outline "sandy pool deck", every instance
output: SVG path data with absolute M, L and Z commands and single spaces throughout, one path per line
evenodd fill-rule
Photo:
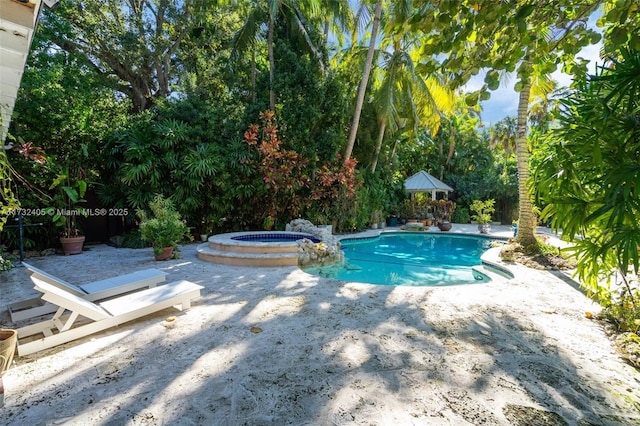
M 445 287 L 389 287 L 344 282 L 312 276 L 294 267 L 270 268 L 243 268 L 208 263 L 195 258 L 196 244 L 183 246 L 181 259 L 154 262 L 150 249 L 118 249 L 99 244 L 80 255 L 31 258 L 28 263 L 77 284 L 155 267 L 169 273 L 168 281 L 187 279 L 206 287 L 191 309 L 182 313 L 171 309 L 39 353 L 17 358 L 4 376 L 5 404 L 0 410 L 0 425 L 341 425 L 351 424 L 382 425 L 621 425 L 640 424 L 640 373 L 621 359 L 598 322 L 585 318 L 585 311 L 597 312 L 599 308 L 565 280 L 551 273 L 512 265 L 516 278 L 483 284 Z M 0 274 L 0 328 L 14 328 L 5 307 L 11 303 L 38 295 L 22 267 Z

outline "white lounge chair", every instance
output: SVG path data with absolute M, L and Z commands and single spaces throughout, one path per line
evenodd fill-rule
M 18 329 L 18 355 L 26 355 L 69 342 L 159 311 L 172 306 L 182 310 L 190 308 L 192 300 L 198 298 L 203 287 L 194 283 L 182 280 L 147 289 L 134 292 L 102 302 L 97 304 L 48 283 L 34 276 L 35 289 L 43 293 L 42 299 L 56 305 L 58 309 L 51 319 Z M 44 336 L 38 339 L 38 335 Z
M 124 275 L 114 277 L 81 285 L 75 285 L 41 270 L 29 264 L 23 262 L 24 269 L 33 277 L 37 277 L 43 281 L 55 286 L 66 290 L 73 294 L 93 302 L 102 300 L 144 288 L 151 288 L 165 281 L 167 273 L 154 269 L 147 269 Z M 52 313 L 56 311 L 58 307 L 49 303 L 45 303 L 40 297 L 14 303 L 8 306 L 12 323 Z

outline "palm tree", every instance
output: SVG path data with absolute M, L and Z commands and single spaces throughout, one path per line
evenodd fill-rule
M 531 89 L 531 78 L 527 77 L 523 82 L 522 88 L 519 95 L 519 101 L 517 115 L 516 152 L 518 176 L 519 209 L 518 230 L 516 237 L 516 241 L 526 247 L 536 244 L 535 232 L 536 218 L 533 212 L 533 206 L 528 188 L 529 175 L 529 153 L 527 139 L 527 122 L 529 101 Z
M 366 60 L 361 81 L 359 86 L 354 115 L 344 156 L 344 163 L 347 164 L 351 157 L 358 129 L 359 121 L 362 109 L 364 103 L 364 99 L 373 63 L 373 59 L 375 51 L 376 40 L 381 19 L 383 0 L 378 0 L 375 11 Z
M 525 59 L 523 65 L 534 71 L 520 82 L 521 90 L 519 94 L 519 100 L 517 112 L 515 145 L 518 176 L 519 209 L 518 230 L 515 240 L 525 247 L 535 246 L 536 242 L 535 231 L 537 218 L 534 212 L 529 187 L 530 171 L 529 167 L 530 151 L 527 135 L 527 122 L 529 114 L 529 105 L 532 92 L 538 97 L 547 97 L 553 90 L 554 84 L 548 75 L 532 64 L 531 59 Z
M 311 34 L 321 31 L 311 26 L 312 18 L 320 16 L 321 4 L 320 0 L 268 0 L 264 1 L 254 0 L 254 5 L 239 32 L 235 35 L 233 45 L 234 57 L 238 57 L 240 53 L 254 47 L 255 42 L 261 38 L 263 26 L 267 25 L 267 47 L 269 67 L 269 108 L 275 111 L 275 101 L 276 97 L 274 88 L 275 76 L 274 35 L 276 22 L 279 17 L 283 17 L 283 22 L 287 23 L 294 33 L 299 35 L 305 48 L 316 58 L 322 69 L 324 69 L 324 60 L 319 48 L 314 43 Z M 252 61 L 252 71 L 255 66 L 255 61 Z
M 378 75 L 379 84 L 374 98 L 374 102 L 378 109 L 379 131 L 370 171 L 375 172 L 386 129 L 399 136 L 397 132 L 405 130 L 412 131 L 413 136 L 417 134 L 419 125 L 426 126 L 432 135 L 438 132 L 442 113 L 452 113 L 455 103 L 455 97 L 453 92 L 447 88 L 444 78 L 436 73 L 424 78 L 418 74 L 413 58 L 419 49 L 419 44 L 408 38 L 406 34 L 395 34 L 392 38 L 393 52 L 389 54 L 382 43 L 379 53 L 382 58 L 382 66 Z M 401 14 L 392 17 L 388 22 L 391 26 L 405 17 Z
M 538 81 L 533 85 L 531 94 L 532 102 L 529 108 L 529 119 L 532 126 L 536 126 L 547 131 L 552 118 L 549 111 L 550 105 L 556 103 L 558 98 L 562 95 L 562 91 L 557 90 L 558 85 L 557 81 L 551 79 L 546 75 L 536 75 Z
M 502 145 L 505 152 L 505 156 L 509 157 L 513 151 L 515 153 L 515 144 L 517 133 L 517 121 L 516 117 L 508 116 L 497 122 L 492 128 L 491 131 L 490 147 L 493 148 L 498 144 Z

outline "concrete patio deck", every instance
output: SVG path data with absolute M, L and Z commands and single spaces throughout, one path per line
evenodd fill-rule
M 640 374 L 619 357 L 599 322 L 585 318 L 586 311 L 597 312 L 599 308 L 571 285 L 548 272 L 510 265 L 517 278 L 475 285 L 428 288 L 379 286 L 345 282 L 312 276 L 295 267 L 251 268 L 213 264 L 196 259 L 196 244 L 182 246 L 182 259 L 155 262 L 150 249 L 118 249 L 100 244 L 80 255 L 31 258 L 32 265 L 73 282 L 81 283 L 152 267 L 168 272 L 168 281 L 186 279 L 205 286 L 200 299 L 184 314 L 169 310 L 40 353 L 18 358 L 5 375 L 5 407 L 0 409 L 0 425 L 66 425 L 237 425 L 345 425 L 350 424 L 445 425 L 483 424 L 500 425 L 558 424 L 581 425 L 640 425 Z M 0 328 L 13 328 L 5 307 L 10 303 L 37 295 L 22 267 L 0 274 Z M 510 227 L 493 227 L 494 233 L 511 233 Z M 456 224 L 451 232 L 461 232 L 468 228 Z

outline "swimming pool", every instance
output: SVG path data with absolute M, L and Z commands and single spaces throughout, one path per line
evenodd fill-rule
M 370 238 L 347 238 L 342 240 L 342 248 L 345 254 L 345 264 L 304 269 L 310 274 L 342 280 L 384 285 L 425 286 L 438 286 L 460 284 L 485 283 L 491 280 L 483 271 L 480 256 L 492 246 L 494 242 L 503 240 L 496 238 L 471 235 L 455 234 L 396 232 L 389 232 Z

